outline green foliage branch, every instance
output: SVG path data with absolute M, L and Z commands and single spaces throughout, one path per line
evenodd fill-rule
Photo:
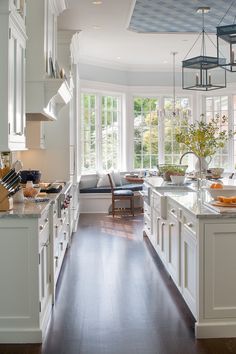
M 183 129 L 178 128 L 175 136 L 177 142 L 184 145 L 188 147 L 189 151 L 193 152 L 200 157 L 205 157 L 214 155 L 218 150 L 224 147 L 227 141 L 233 137 L 236 133 L 231 130 L 220 130 L 220 123 L 225 124 L 229 119 L 225 116 L 220 117 L 218 114 L 216 117 L 211 119 L 207 124 L 204 119 L 203 113 L 201 116 L 201 120 L 194 123 L 190 123 L 187 121 L 184 122 L 185 128 Z

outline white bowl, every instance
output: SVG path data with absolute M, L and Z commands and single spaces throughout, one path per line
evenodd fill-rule
M 171 180 L 173 184 L 180 185 L 184 184 L 185 180 L 185 176 L 174 175 L 170 175 Z
M 201 187 L 204 189 L 209 193 L 214 200 L 218 200 L 217 199 L 218 196 L 222 196 L 227 197 L 236 196 L 236 186 L 232 186 L 228 185 L 224 186 L 224 184 L 222 189 L 215 189 L 208 187 Z
M 220 177 L 224 171 L 224 168 L 210 168 L 211 173 L 214 178 L 214 176 L 216 177 Z

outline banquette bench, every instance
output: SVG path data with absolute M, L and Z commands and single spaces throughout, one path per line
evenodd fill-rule
M 111 206 L 111 189 L 109 183 L 105 174 L 101 175 L 97 174 L 92 174 L 88 175 L 82 175 L 80 182 L 80 213 L 106 213 L 110 212 Z M 139 192 L 142 190 L 142 183 L 129 183 L 125 178 L 125 173 L 113 174 L 114 190 L 125 190 L 129 189 L 133 191 L 135 196 L 134 207 L 137 208 L 142 208 L 142 199 Z M 122 201 L 118 207 L 126 207 L 126 201 Z

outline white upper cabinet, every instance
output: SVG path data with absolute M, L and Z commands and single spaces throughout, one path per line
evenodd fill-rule
M 0 66 L 0 89 L 1 93 L 0 110 L 2 117 L 0 125 L 0 151 L 8 151 L 21 150 L 25 149 L 25 59 L 26 37 L 24 17 L 25 10 L 24 1 L 9 0 L 1 0 L 0 5 L 0 43 L 1 47 Z
M 26 116 L 27 120 L 53 120 L 57 119 L 58 113 L 64 103 L 66 105 L 72 96 L 69 83 L 65 79 L 62 72 L 59 67 L 57 61 L 57 17 L 59 13 L 65 9 L 65 5 L 63 1 L 44 0 L 30 0 L 27 4 L 27 32 L 28 38 L 26 56 Z

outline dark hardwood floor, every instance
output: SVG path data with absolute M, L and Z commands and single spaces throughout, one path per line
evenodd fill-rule
M 105 215 L 81 215 L 78 232 L 73 236 L 72 247 L 68 250 L 57 288 L 57 296 L 46 338 L 43 345 L 0 345 L 0 354 L 149 354 L 221 354 L 236 353 L 236 339 L 219 339 L 195 340 L 194 335 L 194 319 L 160 262 L 148 240 L 142 236 L 143 219 L 142 215 L 131 217 L 117 217 L 113 220 L 111 216 Z

